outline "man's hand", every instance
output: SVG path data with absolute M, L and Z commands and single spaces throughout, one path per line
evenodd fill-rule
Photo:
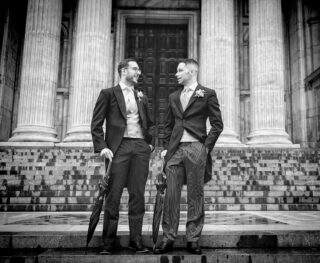
M 100 155 L 101 156 L 102 156 L 110 160 L 111 162 L 113 157 L 113 153 L 109 148 L 105 148 L 101 150 Z
M 149 145 L 151 152 L 154 150 L 154 146 L 150 144 Z
M 167 150 L 163 150 L 160 154 L 161 158 L 164 158 L 167 153 Z

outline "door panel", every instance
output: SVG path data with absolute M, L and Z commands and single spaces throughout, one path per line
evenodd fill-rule
M 152 114 L 156 129 L 156 146 L 163 146 L 163 133 L 165 117 L 169 94 L 179 88 L 175 76 L 178 60 L 187 57 L 187 25 L 155 25 L 133 24 L 127 24 L 126 43 L 126 57 L 130 57 L 136 59 L 142 71 L 141 75 L 138 82 L 138 88 L 143 89 L 148 98 L 150 111 Z

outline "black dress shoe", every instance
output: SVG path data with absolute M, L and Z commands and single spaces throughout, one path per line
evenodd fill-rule
M 140 242 L 130 241 L 128 248 L 133 251 L 137 252 L 138 253 L 148 253 L 149 251 L 149 249 L 145 247 L 144 246 L 140 240 Z
M 202 251 L 198 242 L 188 242 L 187 245 L 187 250 L 189 253 L 196 254 L 202 254 Z
M 173 248 L 173 243 L 171 242 L 166 242 L 162 241 L 159 246 L 154 249 L 154 254 L 163 254 L 169 252 L 171 252 Z

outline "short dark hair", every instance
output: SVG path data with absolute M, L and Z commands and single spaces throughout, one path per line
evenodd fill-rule
M 182 60 L 178 62 L 180 63 L 183 63 L 187 65 L 190 64 L 194 65 L 198 68 L 199 68 L 199 64 L 198 63 L 195 59 L 189 58 L 185 59 Z
M 118 67 L 118 73 L 120 77 L 121 75 L 121 71 L 124 67 L 125 68 L 129 67 L 129 62 L 134 62 L 138 63 L 137 62 L 135 59 L 131 58 L 126 58 L 128 59 L 125 59 L 119 62 Z

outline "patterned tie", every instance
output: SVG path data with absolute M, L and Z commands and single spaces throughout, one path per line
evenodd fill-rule
M 133 113 L 135 109 L 135 101 L 133 92 L 132 88 L 128 87 L 127 86 L 124 90 L 126 91 L 126 108 L 128 113 Z
M 188 95 L 191 89 L 189 87 L 185 87 L 187 88 L 183 88 L 185 89 L 183 90 L 180 98 L 183 110 L 183 112 L 186 108 L 188 104 L 189 100 L 189 99 Z

